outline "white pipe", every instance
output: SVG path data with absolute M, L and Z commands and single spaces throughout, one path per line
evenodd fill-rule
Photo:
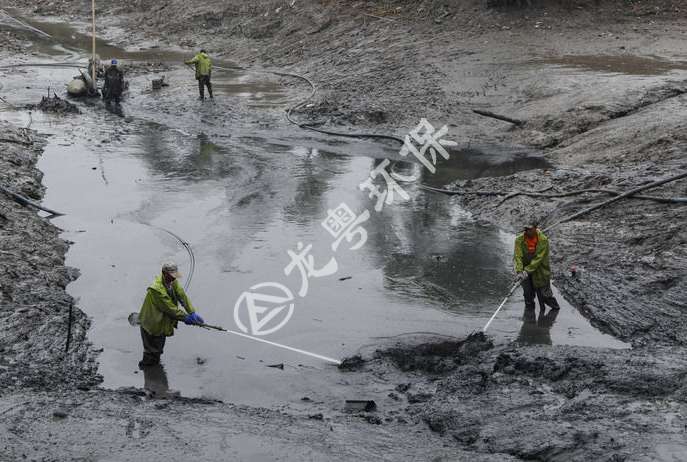
M 335 364 L 340 365 L 341 361 L 331 358 L 299 349 L 285 345 L 273 342 L 252 336 L 238 332 L 233 331 L 224 329 L 225 332 L 237 335 L 278 347 L 313 357 L 334 363 Z
M 485 332 L 499 311 L 503 306 L 515 290 L 520 284 L 520 282 L 516 282 L 510 290 L 508 294 L 491 317 L 484 327 L 482 332 Z

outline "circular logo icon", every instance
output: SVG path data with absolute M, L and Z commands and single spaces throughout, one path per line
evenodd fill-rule
M 277 283 L 270 282 L 255 285 L 241 295 L 234 306 L 234 319 L 237 325 L 243 332 L 258 336 L 272 333 L 284 326 L 290 318 L 294 310 L 293 296 L 287 287 Z M 241 320 L 242 316 L 250 326 L 250 331 Z M 245 310 L 241 309 L 245 306 Z

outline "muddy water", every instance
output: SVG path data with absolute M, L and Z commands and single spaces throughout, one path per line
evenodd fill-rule
M 131 88 L 120 108 L 110 111 L 99 101 L 76 101 L 82 113 L 71 117 L 12 110 L 2 113 L 2 118 L 52 135 L 39 164 L 47 189 L 44 204 L 67 215 L 52 220 L 72 243 L 66 263 L 81 270 L 82 276 L 67 288 L 94 322 L 89 338 L 103 350 L 99 361 L 105 387 L 146 386 L 177 391 L 183 395 L 265 406 L 339 408 L 345 399 L 384 399 L 395 384 L 350 383 L 325 360 L 235 335 L 181 324 L 165 348 L 163 369 L 138 370 L 141 346 L 139 328 L 128 325 L 128 315 L 139 310 L 147 286 L 166 260 L 178 261 L 189 297 L 206 322 L 240 333 L 250 320 L 243 293 L 260 284 L 277 283 L 292 293 L 293 311 L 283 327 L 259 338 L 338 360 L 400 335 L 423 333 L 461 337 L 482 328 L 505 295 L 513 278 L 511 259 L 514 236 L 477 224 L 448 197 L 420 190 L 418 183 L 440 185 L 454 178 L 509 173 L 518 169 L 543 167 L 536 154 L 502 150 L 464 149 L 430 176 L 419 163 L 394 163 L 394 172 L 416 180 L 401 184 L 409 199 L 396 195 L 377 213 L 374 200 L 358 187 L 385 158 L 398 159 L 398 149 L 375 142 L 332 138 L 299 130 L 284 119 L 282 109 L 293 102 L 291 91 L 264 74 L 216 73 L 216 101 L 198 101 L 195 82 L 184 68 L 169 72 L 172 86 L 159 91 L 150 90 L 150 76 L 130 76 Z M 627 346 L 593 329 L 575 309 L 564 302 L 555 320 L 543 313 L 541 322 L 523 319 L 521 294 L 516 291 L 489 328 L 496 341 L 623 347 Z M 15 105 L 37 102 L 46 87 L 60 88 L 71 80 L 72 70 L 36 68 L 2 72 L 3 96 Z M 333 250 L 334 237 L 321 223 L 343 203 L 357 216 L 368 210 L 365 243 L 355 250 L 360 234 Z M 309 278 L 295 268 L 286 274 L 293 257 L 308 248 L 313 263 Z M 288 307 L 277 314 L 267 328 L 285 320 Z

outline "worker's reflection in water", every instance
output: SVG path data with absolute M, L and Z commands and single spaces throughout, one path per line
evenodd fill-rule
M 518 335 L 517 341 L 524 344 L 539 344 L 552 345 L 550 330 L 556 319 L 560 311 L 559 309 L 551 309 L 547 314 L 542 306 L 539 311 L 539 315 L 537 319 L 536 308 L 525 309 L 523 316 L 523 324 Z
M 167 377 L 163 366 L 159 363 L 147 366 L 138 366 L 143 371 L 144 377 L 144 387 L 153 393 L 154 397 L 159 398 L 171 396 L 181 396 L 178 391 L 169 390 Z
M 120 104 L 115 104 L 117 105 L 106 105 L 106 109 L 107 111 L 120 117 L 125 117 L 123 110 Z

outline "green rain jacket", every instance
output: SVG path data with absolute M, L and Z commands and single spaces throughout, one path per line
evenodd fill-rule
M 201 76 L 211 76 L 211 60 L 209 56 L 205 53 L 199 53 L 187 63 L 189 64 L 195 64 L 196 76 L 196 80 Z
M 549 241 L 541 231 L 537 230 L 537 234 L 538 240 L 535 249 L 535 253 L 531 254 L 528 251 L 524 233 L 520 234 L 515 240 L 514 253 L 514 261 L 516 272 L 526 271 L 532 279 L 534 287 L 543 287 L 550 284 L 551 272 L 549 258 Z
M 168 295 L 162 281 L 163 276 L 160 274 L 155 277 L 153 282 L 147 289 L 147 294 L 143 302 L 139 315 L 139 320 L 142 327 L 150 334 L 154 336 L 172 336 L 177 325 L 177 319 L 182 319 L 186 316 L 185 312 L 178 308 L 178 302 L 182 305 L 188 314 L 195 312 L 194 308 L 185 293 L 179 282 L 175 279 L 171 284 L 171 290 L 174 300 Z

